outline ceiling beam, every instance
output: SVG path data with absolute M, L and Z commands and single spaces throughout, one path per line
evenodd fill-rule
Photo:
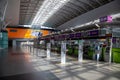
M 98 0 L 96 0 L 97 3 L 101 5 L 103 4 Z
M 67 9 L 61 8 L 61 9 L 70 13 L 76 15 L 76 16 L 80 14 L 81 13 L 79 13 L 74 10 Z
M 77 12 L 81 13 L 81 11 L 75 7 L 72 7 L 68 5 L 64 5 L 64 7 L 69 9 L 74 10 Z
M 73 7 L 74 7 L 79 11 L 83 11 L 81 12 L 86 11 L 84 12 L 88 11 L 88 9 L 84 7 L 79 4 L 80 5 L 73 3 L 75 2 L 70 1 L 69 4 L 73 5 Z M 81 3 L 79 1 L 76 2 Z
M 84 0 L 76 0 L 78 1 L 86 6 L 91 7 L 93 10 L 94 8 L 94 6 L 93 6 L 88 3 L 84 2 Z

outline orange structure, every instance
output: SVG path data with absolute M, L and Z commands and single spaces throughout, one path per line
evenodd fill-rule
M 24 38 L 25 39 L 36 38 L 36 36 L 33 36 L 32 33 L 34 31 L 41 32 L 43 37 L 44 36 L 45 36 L 49 34 L 49 30 L 35 30 L 27 28 L 7 28 L 8 34 L 8 38 L 10 38 L 17 39 L 15 38 L 19 39 L 23 39 Z

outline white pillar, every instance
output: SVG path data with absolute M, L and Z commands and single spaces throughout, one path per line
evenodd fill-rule
M 61 64 L 65 64 L 66 62 L 66 42 L 62 41 L 61 46 Z
M 31 49 L 32 55 L 34 52 L 33 46 L 32 45 Z
M 109 61 L 110 65 L 111 63 L 112 58 L 111 60 L 112 57 L 112 44 L 113 46 L 112 41 L 112 37 L 110 40 L 110 48 L 109 57 Z
M 50 59 L 51 49 L 51 43 L 47 43 L 47 58 Z
M 78 54 L 78 61 L 81 62 L 82 62 L 83 58 L 83 43 L 79 43 Z
M 13 49 L 16 49 L 16 40 L 13 40 Z
M 29 46 L 29 51 L 31 54 L 31 46 Z
M 40 56 L 40 49 L 38 49 L 38 56 Z

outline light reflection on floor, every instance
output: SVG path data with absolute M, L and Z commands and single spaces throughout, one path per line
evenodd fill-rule
M 85 60 L 81 63 L 78 62 L 77 59 L 71 58 L 72 57 L 67 57 L 67 61 L 69 61 L 65 64 L 60 64 L 60 56 L 53 53 L 52 54 L 51 59 L 42 58 L 42 60 L 40 57 L 34 56 L 36 60 L 36 63 L 34 67 L 37 71 L 46 70 L 48 70 L 55 74 L 56 76 L 62 80 L 74 80 L 72 79 L 77 80 L 114 80 L 112 79 L 116 80 L 120 80 L 120 76 L 119 78 L 120 72 L 120 65 L 118 64 L 114 64 L 114 63 L 110 65 L 108 63 L 102 62 L 96 63 L 96 61 L 86 60 Z M 41 54 L 45 54 L 45 53 L 44 49 Z
M 22 51 L 26 53 L 25 54 L 19 55 L 10 55 L 12 56 L 11 60 L 15 62 L 10 63 L 11 68 L 14 68 L 14 63 L 18 63 L 16 64 L 15 64 L 18 68 L 14 70 L 16 71 L 8 70 L 8 73 L 6 69 L 6 71 L 7 75 L 10 74 L 20 74 L 32 72 L 49 71 L 51 72 L 57 77 L 61 80 L 120 80 L 120 64 L 112 63 L 114 64 L 109 65 L 108 63 L 104 62 L 99 62 L 97 65 L 96 61 L 88 60 L 83 60 L 83 62 L 81 63 L 77 61 L 77 59 L 70 57 L 67 56 L 67 62 L 66 64 L 62 64 L 60 63 L 60 59 L 61 59 L 59 54 L 54 54 L 52 51 L 51 58 L 52 59 L 47 59 L 46 56 L 46 51 L 44 50 L 39 50 L 36 54 L 36 51 L 34 51 L 30 52 L 30 48 L 28 47 L 22 47 Z M 24 62 L 22 63 L 21 64 L 21 59 Z M 14 60 L 18 60 L 19 61 L 14 61 Z M 18 52 L 17 50 L 15 53 Z M 8 68 L 10 67 L 5 68 L 7 69 Z

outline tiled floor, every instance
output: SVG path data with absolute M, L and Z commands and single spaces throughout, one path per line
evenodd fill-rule
M 46 54 L 44 50 L 37 50 L 37 53 L 35 49 L 34 50 L 34 54 L 33 51 L 30 53 L 30 48 L 26 47 L 22 47 L 22 49 L 17 49 L 11 50 L 11 49 L 7 51 L 8 50 L 1 51 L 0 49 L 0 80 L 60 80 L 58 79 L 63 80 L 120 80 L 120 64 L 117 64 L 113 63 L 110 65 L 107 63 L 103 62 L 99 62 L 99 64 L 96 63 L 96 61 L 85 60 L 84 59 L 82 63 L 78 62 L 77 59 L 69 57 L 67 57 L 67 62 L 65 65 L 61 64 L 60 63 L 60 55 L 53 53 L 51 55 L 51 59 L 48 59 L 44 56 L 46 56 Z

